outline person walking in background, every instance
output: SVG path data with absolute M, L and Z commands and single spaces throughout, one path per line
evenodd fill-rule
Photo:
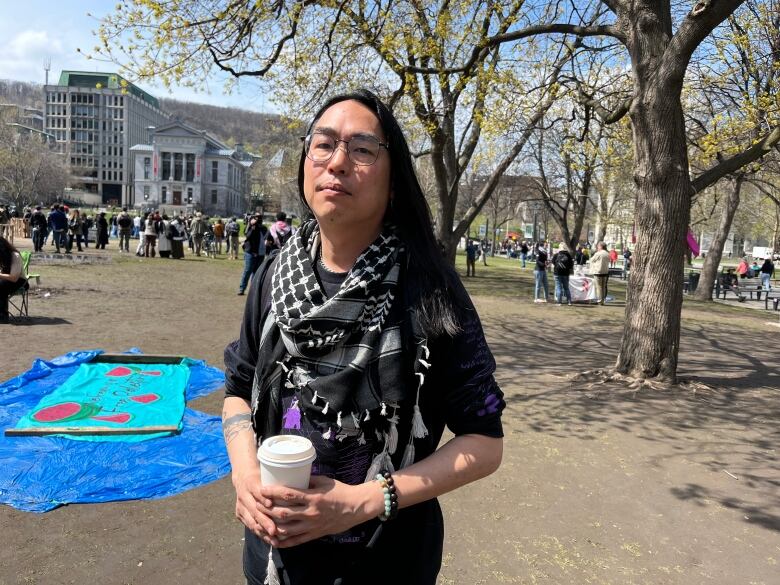
M 574 259 L 566 248 L 564 243 L 559 243 L 558 250 L 553 256 L 552 261 L 555 284 L 555 299 L 558 305 L 562 305 L 564 296 L 566 296 L 568 305 L 572 305 L 571 292 L 569 286 L 569 278 L 573 271 L 574 267 Z
M 225 225 L 222 220 L 222 219 L 218 217 L 212 227 L 216 248 L 216 253 L 222 255 L 222 247 L 225 236 Z
M 68 227 L 68 219 L 65 213 L 63 212 L 58 204 L 54 204 L 48 217 L 48 222 L 49 230 L 53 236 L 53 241 L 57 254 L 61 253 L 61 249 L 64 250 L 66 246 L 66 242 Z
M 109 237 L 118 238 L 118 228 L 117 221 L 118 215 L 114 210 L 109 221 L 110 226 L 110 230 Z
M 169 239 L 171 240 L 171 257 L 174 259 L 184 259 L 184 242 L 187 236 L 183 216 L 180 215 L 175 217 L 170 223 Z
M 276 220 L 268 230 L 268 232 L 273 239 L 275 249 L 281 249 L 289 238 L 293 235 L 292 227 L 287 222 L 287 216 L 285 212 L 279 212 L 276 216 Z
M 613 245 L 609 251 L 609 258 L 610 266 L 608 267 L 612 268 L 616 266 L 616 263 L 618 258 L 618 254 L 614 246 Z
M 154 258 L 158 234 L 161 229 L 161 219 L 158 213 L 156 212 L 152 214 L 149 214 L 145 222 L 144 229 L 144 256 Z
M 35 252 L 41 252 L 47 235 L 47 221 L 45 216 L 43 213 L 40 205 L 37 205 L 31 215 L 30 220 L 32 234 L 33 246 Z
M 254 215 L 250 217 L 245 233 L 245 240 L 243 244 L 244 258 L 244 268 L 240 282 L 237 295 L 243 295 L 252 277 L 264 260 L 266 253 L 266 240 L 269 230 L 262 224 L 260 215 Z
M 160 217 L 158 236 L 158 251 L 161 258 L 168 258 L 171 256 L 172 246 L 170 237 L 171 233 L 170 223 L 168 215 L 164 214 Z
M 604 305 L 606 301 L 610 259 L 609 253 L 606 250 L 606 246 L 604 242 L 598 242 L 596 246 L 597 250 L 590 259 L 590 270 L 595 281 L 597 298 L 600 305 Z
M 771 279 L 775 271 L 775 267 L 770 257 L 766 257 L 759 271 L 762 284 L 762 288 L 766 291 L 771 291 Z
M 526 268 L 526 264 L 529 250 L 527 243 L 523 240 L 520 247 L 520 259 L 522 264 L 522 268 Z
M 85 250 L 88 247 L 89 241 L 89 230 L 93 227 L 94 223 L 93 219 L 90 215 L 86 215 L 83 219 L 82 228 L 82 237 Z
M 624 261 L 623 270 L 623 279 L 627 279 L 631 268 L 632 257 L 632 253 L 627 246 L 623 254 Z
M 538 243 L 535 252 L 535 261 L 534 276 L 535 280 L 534 299 L 534 303 L 546 303 L 549 296 L 549 289 L 547 276 L 548 256 L 543 243 Z M 544 296 L 541 295 L 543 289 Z
M 66 248 L 66 253 L 69 254 L 71 253 L 74 240 L 76 241 L 78 251 L 82 253 L 83 221 L 78 210 L 73 210 L 70 215 L 68 222 L 68 238 Z
M 137 256 L 144 257 L 145 247 L 146 230 L 145 228 L 147 220 L 150 216 L 150 212 L 145 212 L 142 219 L 140 220 L 140 224 L 141 228 L 138 234 L 139 238 L 139 242 L 137 246 L 135 254 Z
M 97 217 L 95 222 L 96 228 L 96 249 L 105 249 L 109 241 L 109 226 L 105 212 L 100 212 Z
M 580 266 L 584 266 L 587 262 L 587 258 L 584 252 L 582 245 L 579 245 L 575 252 L 574 259 L 575 265 Z
M 467 267 L 466 275 L 467 277 L 471 276 L 475 276 L 475 267 L 477 256 L 478 246 L 473 240 L 469 239 L 466 246 L 466 269 Z
M 742 257 L 738 265 L 737 269 L 737 273 L 740 279 L 744 279 L 748 277 L 749 265 L 746 257 Z
M 193 246 L 192 248 L 194 255 L 201 256 L 201 251 L 203 239 L 206 229 L 206 223 L 201 212 L 197 212 L 195 217 L 190 224 L 190 232 L 192 239 Z
M 237 221 L 236 217 L 231 217 L 225 228 L 227 243 L 227 253 L 231 259 L 238 259 L 238 254 L 240 227 Z
M 119 252 L 129 253 L 129 243 L 133 228 L 133 220 L 129 215 L 126 208 L 123 208 L 117 218 L 117 222 L 119 238 Z

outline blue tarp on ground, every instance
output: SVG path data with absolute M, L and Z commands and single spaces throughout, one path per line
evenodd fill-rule
M 62 505 L 73 503 L 94 503 L 124 500 L 162 498 L 214 481 L 229 473 L 230 467 L 222 436 L 221 419 L 187 408 L 184 415 L 183 430 L 179 435 L 154 439 L 137 443 L 85 442 L 54 436 L 28 437 L 7 437 L 1 432 L 12 427 L 45 395 L 51 392 L 77 370 L 80 364 L 90 360 L 103 350 L 70 352 L 49 361 L 35 360 L 30 370 L 0 385 L 0 502 L 24 511 L 45 512 Z M 193 361 L 186 393 L 186 401 L 207 395 L 224 384 L 224 373 L 200 361 Z M 141 353 L 135 348 L 127 353 Z

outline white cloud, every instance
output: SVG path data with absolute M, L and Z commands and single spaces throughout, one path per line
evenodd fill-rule
M 8 58 L 25 59 L 31 57 L 38 57 L 55 52 L 60 52 L 62 49 L 62 44 L 60 40 L 55 38 L 50 38 L 48 31 L 36 30 L 26 30 L 19 33 L 10 40 L 6 47 Z
M 43 82 L 43 64 L 44 58 L 52 58 L 52 69 L 56 68 L 55 61 L 72 61 L 76 63 L 83 59 L 74 51 L 65 49 L 62 39 L 53 36 L 45 30 L 30 30 L 21 31 L 0 44 L 0 78 L 30 81 Z M 54 71 L 52 75 L 57 76 Z

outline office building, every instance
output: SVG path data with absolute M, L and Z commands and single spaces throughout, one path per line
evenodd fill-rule
M 92 196 L 91 200 L 108 205 L 129 205 L 134 199 L 133 191 L 132 162 L 130 149 L 133 145 L 148 142 L 148 128 L 166 123 L 170 118 L 160 107 L 157 99 L 116 74 L 70 71 L 62 71 L 58 84 L 45 86 L 44 130 L 56 137 L 58 150 L 63 153 L 72 178 L 71 187 Z

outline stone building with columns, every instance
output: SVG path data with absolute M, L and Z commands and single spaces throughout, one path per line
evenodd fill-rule
M 211 135 L 179 121 L 174 121 L 150 130 L 149 144 L 136 144 L 130 149 L 133 157 L 133 167 L 134 201 L 130 204 L 137 209 L 155 208 L 169 213 L 200 211 L 210 216 L 223 216 L 240 215 L 245 211 L 250 189 L 249 171 L 255 158 L 240 147 L 230 148 Z

